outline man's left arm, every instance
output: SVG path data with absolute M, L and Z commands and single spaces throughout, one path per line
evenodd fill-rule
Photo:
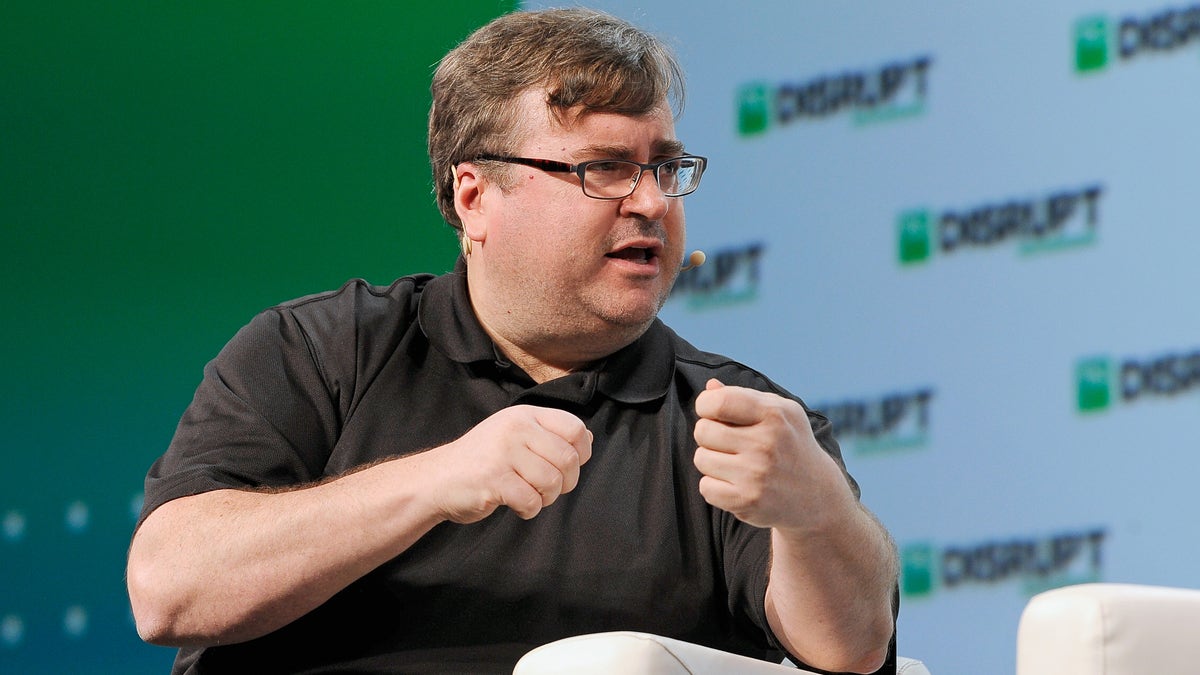
M 789 652 L 815 667 L 830 671 L 872 673 L 884 662 L 894 629 L 892 600 L 897 579 L 897 559 L 894 545 L 880 522 L 859 502 L 837 462 L 817 443 L 803 407 L 798 402 L 770 393 L 710 381 L 695 403 L 697 415 L 695 464 L 702 474 L 700 491 L 705 500 L 749 524 L 771 529 L 771 567 L 765 602 L 770 627 Z

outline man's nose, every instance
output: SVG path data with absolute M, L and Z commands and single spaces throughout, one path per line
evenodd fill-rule
M 643 168 L 633 192 L 622 201 L 622 213 L 639 214 L 651 220 L 658 220 L 664 217 L 669 210 L 671 198 L 666 197 L 659 185 L 655 171 Z

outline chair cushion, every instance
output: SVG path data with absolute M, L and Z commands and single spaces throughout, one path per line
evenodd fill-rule
M 544 675 L 557 674 L 588 675 L 609 675 L 616 673 L 635 675 L 797 675 L 812 672 L 779 664 L 775 664 L 661 636 L 634 632 L 611 632 L 585 635 L 562 639 L 537 648 L 525 655 L 516 665 L 513 675 Z
M 1017 643 L 1017 675 L 1132 675 L 1186 673 L 1200 672 L 1200 590 L 1137 585 L 1098 583 L 1063 587 L 1036 595 L 1028 603 L 1020 619 Z

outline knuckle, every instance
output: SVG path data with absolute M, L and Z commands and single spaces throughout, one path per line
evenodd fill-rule
M 571 441 L 574 442 L 579 442 L 588 439 L 590 432 L 582 420 L 572 415 L 572 421 L 573 431 Z
M 790 417 L 789 412 L 782 403 L 782 398 L 778 401 L 773 401 L 763 408 L 762 418 L 763 422 L 773 428 L 783 428 L 790 424 Z
M 541 509 L 543 505 L 543 501 L 542 496 L 535 491 L 530 491 L 523 496 L 518 502 L 518 514 L 527 519 L 536 515 Z
M 728 393 L 723 389 L 713 390 L 713 403 L 715 415 L 720 417 L 727 413 L 731 403 Z
M 750 509 L 759 506 L 763 501 L 765 492 L 761 483 L 757 482 L 752 482 L 742 494 L 742 501 L 745 508 Z
M 775 444 L 769 439 L 761 436 L 756 436 L 747 441 L 744 447 L 749 456 L 760 462 L 769 461 L 773 456 Z
M 580 454 L 573 446 L 569 446 L 560 453 L 558 465 L 559 469 L 569 469 L 580 465 Z

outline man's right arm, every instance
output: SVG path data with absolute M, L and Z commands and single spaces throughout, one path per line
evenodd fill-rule
M 531 518 L 577 484 L 580 466 L 591 457 L 591 435 L 578 418 L 561 410 L 518 406 L 497 412 L 456 441 L 423 453 L 380 462 L 331 480 L 294 489 L 277 491 L 217 490 L 169 501 L 150 514 L 135 533 L 129 555 L 127 581 L 139 634 L 150 643 L 177 646 L 202 646 L 240 642 L 263 636 L 308 613 L 354 581 L 399 554 L 442 521 L 469 523 L 483 519 L 505 505 L 524 518 Z

